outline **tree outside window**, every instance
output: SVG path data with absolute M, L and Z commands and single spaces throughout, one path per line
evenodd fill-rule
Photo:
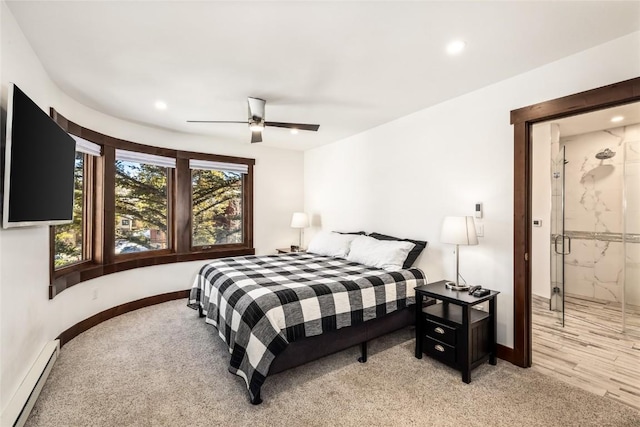
M 167 234 L 168 214 L 167 179 L 169 169 L 153 165 L 128 161 L 117 160 L 115 165 L 116 173 L 115 206 L 115 254 L 121 254 L 166 249 L 169 245 Z
M 85 154 L 77 152 L 75 160 L 74 179 L 74 192 L 73 219 L 71 223 L 62 225 L 55 226 L 54 259 L 54 265 L 55 269 L 61 268 L 81 261 L 85 259 L 85 254 L 83 246 L 84 236 L 84 214 L 85 182 L 84 178 L 85 172 Z
M 192 187 L 192 243 L 193 247 L 200 246 L 243 243 L 242 217 L 242 174 L 228 171 L 192 169 L 191 175 Z
M 50 272 L 49 299 L 76 284 L 108 274 L 140 267 L 177 262 L 254 254 L 253 241 L 253 159 L 148 146 L 116 138 L 93 131 L 69 120 L 52 109 L 51 114 L 59 125 L 74 137 L 78 154 L 76 158 L 74 216 L 73 223 L 50 227 Z M 130 258 L 125 254 L 134 252 L 135 262 L 127 262 Z

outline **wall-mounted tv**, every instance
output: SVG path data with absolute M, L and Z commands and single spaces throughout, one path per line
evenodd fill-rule
M 24 93 L 15 84 L 9 83 L 6 128 L 4 173 L 3 228 L 24 226 L 64 224 L 72 221 L 73 211 L 75 151 L 75 140 L 59 126 Z

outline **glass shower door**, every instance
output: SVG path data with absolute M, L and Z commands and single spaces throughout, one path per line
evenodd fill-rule
M 551 221 L 551 281 L 550 310 L 555 312 L 558 320 L 563 327 L 565 320 L 565 273 L 564 268 L 565 256 L 570 252 L 570 240 L 565 238 L 564 222 L 565 212 L 565 147 L 562 145 L 557 156 L 552 162 L 552 198 Z
M 622 297 L 622 331 L 635 336 L 640 336 L 640 141 L 628 141 L 625 145 L 624 159 L 623 200 L 623 238 L 624 270 L 624 285 Z

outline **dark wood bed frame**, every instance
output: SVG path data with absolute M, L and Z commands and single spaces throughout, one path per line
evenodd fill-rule
M 415 323 L 415 305 L 411 305 L 403 309 L 388 314 L 382 317 L 374 319 L 352 326 L 325 333 L 321 335 L 306 338 L 290 343 L 284 351 L 275 357 L 270 367 L 268 375 L 272 375 L 307 363 L 320 358 L 360 344 L 361 355 L 357 360 L 364 364 L 367 360 L 367 343 L 371 340 Z M 262 403 L 259 391 L 255 398 L 249 400 L 255 405 Z M 200 306 L 199 316 L 204 317 Z M 430 300 L 425 305 L 435 302 Z

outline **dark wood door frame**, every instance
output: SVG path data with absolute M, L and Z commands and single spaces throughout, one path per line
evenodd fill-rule
M 531 271 L 530 267 L 531 253 L 531 225 L 532 191 L 531 185 L 532 175 L 532 153 L 531 128 L 533 124 L 563 117 L 575 115 L 640 101 L 640 77 L 587 91 L 540 103 L 511 111 L 511 123 L 514 127 L 514 304 L 514 347 L 510 362 L 522 367 L 530 367 L 532 362 L 531 327 Z

